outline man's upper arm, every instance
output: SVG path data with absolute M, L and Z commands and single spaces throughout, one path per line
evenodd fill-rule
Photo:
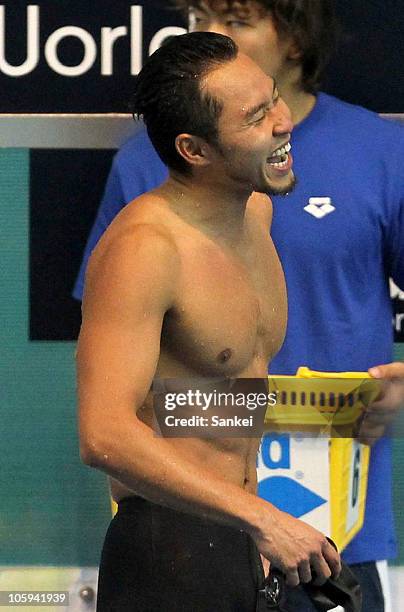
M 110 246 L 97 249 L 90 261 L 83 306 L 83 321 L 79 339 L 77 355 L 81 440 L 85 445 L 105 429 L 116 419 L 133 419 L 136 409 L 140 407 L 148 392 L 155 372 L 159 356 L 161 329 L 164 316 L 174 302 L 175 281 L 178 276 L 179 261 L 175 247 L 169 238 L 147 225 L 139 225 L 128 234 L 113 241 Z

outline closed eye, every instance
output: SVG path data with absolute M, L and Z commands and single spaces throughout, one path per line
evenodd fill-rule
M 228 27 L 237 28 L 241 28 L 249 26 L 249 25 L 247 22 L 238 20 L 228 20 L 227 19 L 226 24 Z
M 260 110 L 260 115 L 254 119 L 253 123 L 255 123 L 257 124 L 263 121 L 263 120 L 266 116 L 269 111 L 270 113 L 271 107 L 272 109 L 272 104 L 269 105 L 265 107 Z

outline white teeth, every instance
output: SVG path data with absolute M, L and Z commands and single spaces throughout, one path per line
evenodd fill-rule
M 291 146 L 288 142 L 285 146 L 278 149 L 270 156 L 273 157 L 277 157 L 283 155 L 291 150 Z
M 287 156 L 285 161 L 281 162 L 274 162 L 270 164 L 274 166 L 275 167 L 279 168 L 283 168 L 287 165 L 289 157 Z

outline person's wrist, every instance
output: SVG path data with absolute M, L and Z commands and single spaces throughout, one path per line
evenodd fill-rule
M 264 500 L 258 497 L 255 498 L 255 503 L 250 505 L 249 510 L 245 518 L 245 523 L 242 529 L 254 539 L 262 537 L 268 528 L 268 522 L 275 519 L 275 514 L 278 512 L 276 508 Z

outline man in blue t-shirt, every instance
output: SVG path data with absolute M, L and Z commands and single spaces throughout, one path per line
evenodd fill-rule
M 326 371 L 368 370 L 376 377 L 392 378 L 403 373 L 403 364 L 392 364 L 393 343 L 388 278 L 392 277 L 399 286 L 404 286 L 404 130 L 366 110 L 345 103 L 318 91 L 320 75 L 327 61 L 332 37 L 332 12 L 328 0 L 313 4 L 309 2 L 261 0 L 231 3 L 225 0 L 183 1 L 179 4 L 189 11 L 193 29 L 210 30 L 228 35 L 269 74 L 275 77 L 282 95 L 291 110 L 296 127 L 292 137 L 296 172 L 300 182 L 286 200 L 275 199 L 272 232 L 285 272 L 288 290 L 289 322 L 284 346 L 271 364 L 271 373 L 294 374 L 299 364 Z M 374 404 L 361 430 L 361 440 L 373 443 L 364 527 L 344 551 L 344 557 L 357 574 L 364 591 L 364 612 L 384 611 L 384 600 L 376 563 L 394 557 L 396 552 L 391 495 L 391 442 L 383 434 L 403 398 L 397 385 L 392 384 L 383 399 Z M 89 239 L 74 294 L 81 300 L 87 259 L 103 232 L 124 205 L 139 195 L 161 183 L 167 176 L 167 170 L 155 152 L 144 130 L 140 129 L 115 156 L 102 203 Z M 312 605 L 297 589 L 291 606 L 300 612 L 313 611 Z

